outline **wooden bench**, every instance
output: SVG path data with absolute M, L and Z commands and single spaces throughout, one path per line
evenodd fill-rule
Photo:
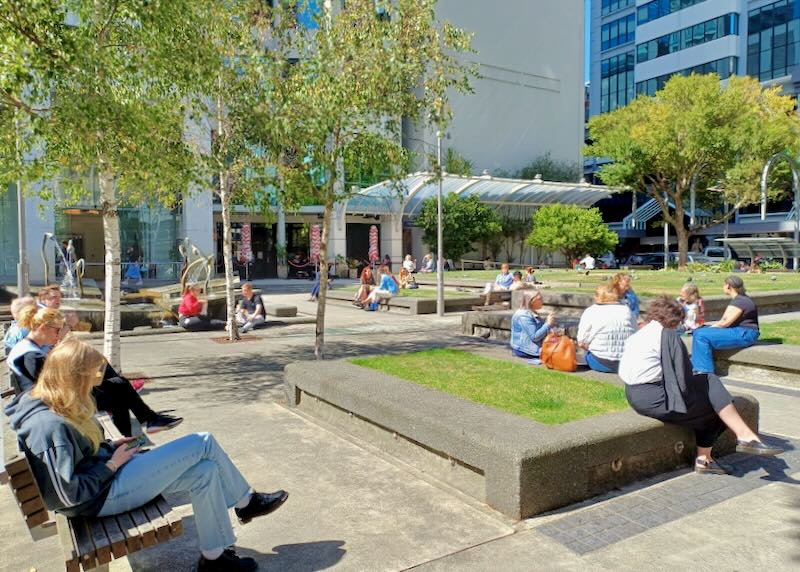
M 110 561 L 180 536 L 183 531 L 182 519 L 161 496 L 143 506 L 128 512 L 100 518 L 78 517 L 66 517 L 60 514 L 51 515 L 46 508 L 26 455 L 20 450 L 16 436 L 10 429 L 8 419 L 4 420 L 4 471 L 0 476 L 0 481 L 9 484 L 24 520 L 34 541 L 58 534 L 65 559 L 66 572 L 76 572 L 90 570 L 107 571 Z M 114 440 L 122 437 L 107 415 L 100 415 L 98 419 L 108 438 Z

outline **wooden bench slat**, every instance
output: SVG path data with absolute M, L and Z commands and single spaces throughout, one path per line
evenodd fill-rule
M 68 524 L 73 533 L 74 537 L 75 545 L 83 570 L 89 570 L 97 566 L 95 548 L 83 517 L 69 517 Z
M 112 553 L 115 558 L 120 558 L 128 554 L 125 536 L 120 528 L 119 524 L 114 516 L 100 518 L 100 520 L 109 540 Z
M 120 529 L 125 536 L 126 544 L 129 553 L 132 553 L 141 550 L 143 547 L 142 537 L 140 536 L 138 528 L 131 517 L 127 512 L 116 516 Z
M 39 497 L 40 495 L 37 485 L 34 483 L 31 484 L 19 489 L 15 489 L 14 493 L 19 503 L 24 503 L 32 499 Z
M 100 520 L 96 518 L 87 518 L 85 520 L 91 540 L 94 546 L 95 555 L 99 565 L 107 564 L 112 560 L 111 547 L 111 543 Z
M 5 464 L 6 473 L 10 478 L 21 473 L 28 472 L 30 471 L 27 459 L 23 454 L 17 454 Z M 16 448 L 16 443 L 14 445 Z
M 35 481 L 33 475 L 30 471 L 27 471 L 11 476 L 9 482 L 12 488 L 18 489 L 31 484 Z
M 170 527 L 168 522 L 163 517 L 154 503 L 150 502 L 142 508 L 146 516 L 149 520 L 155 531 L 158 544 L 170 540 Z
M 168 523 L 169 523 L 171 535 L 173 538 L 181 535 L 183 531 L 182 524 L 182 517 L 179 516 L 161 495 L 155 500 L 155 504 L 159 511 Z
M 156 533 L 153 526 L 141 508 L 130 511 L 129 512 L 142 537 L 142 542 L 144 547 L 147 548 L 157 544 Z
M 30 529 L 34 528 L 43 524 L 49 520 L 49 513 L 45 510 L 41 510 L 37 512 L 26 516 L 25 515 L 25 520 L 28 527 Z
M 67 518 L 63 515 L 57 514 L 56 519 L 58 535 L 59 539 L 65 559 L 66 572 L 80 572 L 80 563 L 78 559 L 71 529 L 67 522 Z
M 39 495 L 37 497 L 24 502 L 18 505 L 23 515 L 30 515 L 35 513 L 41 510 L 45 510 L 44 504 L 42 499 Z

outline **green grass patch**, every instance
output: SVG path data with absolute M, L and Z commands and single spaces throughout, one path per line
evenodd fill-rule
M 788 320 L 783 321 L 760 324 L 760 335 L 759 340 L 765 342 L 771 342 L 795 345 L 800 345 L 800 320 Z
M 634 276 L 633 289 L 641 296 L 654 296 L 662 294 L 677 296 L 681 287 L 690 277 L 698 286 L 702 296 L 722 295 L 722 286 L 724 279 L 731 273 L 703 272 L 682 272 L 675 270 L 636 270 L 631 272 Z M 535 276 L 545 284 L 552 283 L 554 290 L 592 292 L 601 283 L 607 280 L 621 270 L 596 270 L 589 273 L 564 270 L 545 269 L 536 271 Z M 768 272 L 760 274 L 737 273 L 744 281 L 749 292 L 761 292 L 800 289 L 800 274 L 789 272 Z M 445 273 L 445 281 L 459 279 L 475 280 L 479 284 L 494 280 L 499 270 L 488 271 L 477 270 L 473 271 L 453 271 Z
M 559 424 L 622 410 L 628 407 L 623 387 L 587 379 L 577 375 L 551 371 L 541 367 L 490 358 L 455 349 L 434 349 L 406 354 L 350 359 L 351 363 L 380 371 L 428 387 L 546 424 Z

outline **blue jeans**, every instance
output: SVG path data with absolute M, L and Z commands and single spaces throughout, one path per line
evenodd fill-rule
M 692 337 L 692 351 L 691 360 L 694 371 L 701 373 L 715 373 L 713 355 L 713 349 L 732 349 L 749 347 L 757 341 L 760 333 L 757 329 L 738 327 L 725 328 L 701 327 L 694 331 Z
M 585 358 L 587 366 L 592 370 L 604 373 L 616 373 L 616 371 L 608 367 L 603 363 L 597 359 L 594 355 L 587 351 L 585 354 Z
M 194 433 L 155 448 L 147 453 L 137 455 L 119 469 L 113 480 L 110 491 L 98 516 L 106 516 L 131 510 L 144 504 L 163 493 L 186 491 L 190 493 L 199 541 L 200 549 L 208 551 L 233 545 L 235 541 L 228 510 L 245 497 L 251 487 L 210 433 Z
M 511 348 L 512 354 L 517 357 L 528 359 L 539 359 L 539 356 L 532 355 L 525 352 L 521 350 L 515 348 Z

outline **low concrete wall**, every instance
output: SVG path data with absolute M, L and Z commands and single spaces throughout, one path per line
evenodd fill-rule
M 381 309 L 388 307 L 390 311 L 397 311 L 411 315 L 428 314 L 436 314 L 436 298 L 394 297 L 381 303 Z M 479 305 L 483 303 L 479 296 L 462 296 L 460 297 L 445 297 L 445 312 L 460 312 L 472 310 L 472 306 Z M 345 304 L 351 304 L 354 296 L 354 292 L 330 290 L 327 295 L 327 300 L 333 303 Z
M 692 461 L 695 447 L 693 433 L 679 427 L 668 425 L 625 411 L 555 426 L 545 425 L 342 361 L 292 363 L 285 368 L 284 381 L 289 405 L 369 442 L 461 490 L 513 519 L 521 519 L 579 501 L 651 475 L 684 466 Z M 756 429 L 758 424 L 758 403 L 753 397 L 737 396 L 737 406 L 749 424 Z M 732 451 L 733 438 L 726 432 L 716 446 L 719 455 Z

